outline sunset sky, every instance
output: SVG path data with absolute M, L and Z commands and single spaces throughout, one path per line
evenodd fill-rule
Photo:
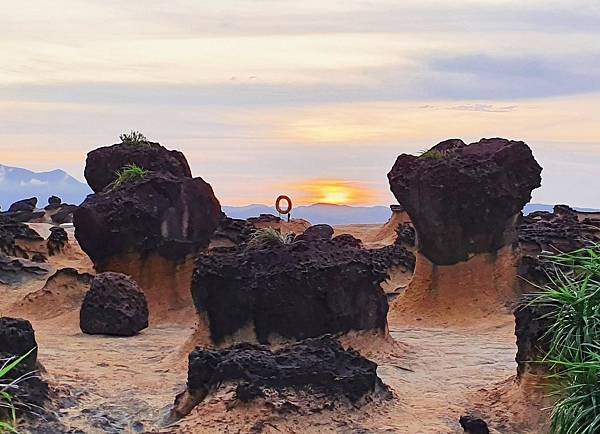
M 543 168 L 543 187 L 534 193 L 534 201 L 600 207 L 600 1 L 557 0 L 237 0 L 116 1 L 112 0 L 5 0 L 0 3 L 0 163 L 36 170 L 62 168 L 81 180 L 86 152 L 95 147 L 116 143 L 119 134 L 132 129 L 141 131 L 149 138 L 185 152 L 195 175 L 209 181 L 223 204 L 271 203 L 278 194 L 287 193 L 300 204 L 318 201 L 359 204 L 392 204 L 386 177 L 398 153 L 421 151 L 444 139 L 458 136 L 466 141 L 498 136 L 527 141 Z

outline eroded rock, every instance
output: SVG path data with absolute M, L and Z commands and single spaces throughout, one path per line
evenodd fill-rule
M 514 312 L 515 320 L 515 332 L 517 348 L 517 354 L 515 359 L 517 363 L 517 373 L 519 378 L 527 372 L 535 373 L 546 373 L 546 369 L 544 365 L 536 362 L 545 356 L 550 348 L 549 337 L 547 333 L 553 322 L 547 317 L 548 309 L 544 309 L 542 306 L 523 303 L 516 308 Z
M 363 357 L 355 350 L 344 350 L 338 341 L 330 336 L 324 336 L 314 339 L 308 339 L 273 352 L 268 346 L 248 344 L 238 344 L 225 350 L 211 350 L 196 348 L 189 356 L 187 391 L 177 398 L 174 413 L 181 418 L 210 393 L 227 384 L 235 385 L 236 400 L 244 402 L 274 394 L 281 396 L 300 391 L 308 393 L 314 399 L 322 396 L 358 404 L 366 395 L 387 390 L 377 375 L 377 364 Z
M 40 279 L 50 272 L 50 268 L 49 267 L 39 262 L 35 262 L 20 258 L 15 258 L 6 256 L 0 253 L 0 284 L 9 285 L 17 285 L 32 279 Z
M 47 240 L 47 244 L 48 252 L 50 256 L 55 255 L 61 253 L 68 244 L 68 237 L 67 233 L 64 228 L 58 227 L 50 227 L 50 234 Z
M 331 240 L 334 234 L 334 229 L 330 225 L 324 224 L 320 224 L 311 226 L 305 230 L 302 234 L 297 237 L 296 236 L 296 240 L 310 241 L 321 240 Z
M 144 294 L 131 278 L 121 273 L 107 272 L 96 275 L 92 281 L 90 289 L 85 295 L 80 312 L 80 327 L 83 332 L 89 334 L 101 334 L 119 336 L 133 336 L 148 326 L 148 307 Z
M 161 173 L 151 173 L 140 181 L 124 185 L 116 189 L 88 196 L 74 214 L 75 235 L 81 247 L 88 255 L 99 270 L 104 270 L 105 263 L 112 257 L 133 252 L 142 256 L 151 253 L 155 253 L 172 260 L 180 260 L 208 246 L 211 237 L 221 218 L 221 209 L 210 185 L 200 178 L 175 177 Z
M 482 140 L 468 145 L 457 139 L 444 141 L 419 156 L 403 154 L 398 157 L 388 176 L 392 192 L 408 213 L 417 233 L 419 251 L 433 263 L 439 265 L 450 265 L 464 261 L 478 253 L 494 253 L 500 248 L 515 241 L 515 218 L 530 199 L 532 190 L 540 186 L 541 167 L 536 162 L 529 147 L 523 142 L 496 138 Z
M 88 153 L 85 166 L 84 176 L 92 190 L 97 193 L 103 190 L 116 179 L 116 172 L 128 164 L 135 164 L 147 170 L 171 175 L 178 177 L 191 178 L 192 174 L 185 156 L 179 151 L 167 149 L 158 143 L 150 142 L 144 142 L 138 144 L 124 143 L 98 148 Z
M 38 233 L 22 222 L 19 222 L 4 214 L 0 214 L 0 253 L 4 253 L 13 256 L 24 256 L 22 251 L 17 245 L 17 240 L 32 241 L 42 241 L 43 239 Z
M 36 209 L 37 201 L 37 197 L 31 197 L 33 198 L 24 199 L 16 202 L 10 205 L 8 212 L 20 212 L 18 211 L 31 212 Z
M 352 330 L 378 329 L 385 330 L 388 304 L 380 283 L 387 277 L 386 270 L 376 265 L 371 252 L 361 247 L 360 241 L 349 235 L 342 235 L 329 240 L 301 241 L 290 244 L 276 244 L 254 248 L 244 245 L 234 247 L 214 249 L 209 253 L 199 255 L 193 277 L 192 294 L 198 312 L 207 316 L 212 340 L 219 342 L 250 325 L 260 342 L 267 343 L 272 334 L 291 339 L 301 339 L 331 333 L 343 333 Z

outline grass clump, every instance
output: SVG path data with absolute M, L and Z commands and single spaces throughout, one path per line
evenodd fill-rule
M 128 144 L 139 145 L 143 145 L 149 143 L 145 135 L 138 131 L 133 131 L 133 130 L 128 133 L 124 133 L 119 136 L 122 143 Z
M 600 433 L 600 244 L 593 244 L 587 247 L 569 253 L 543 258 L 552 265 L 552 270 L 549 274 L 549 281 L 531 303 L 542 308 L 551 325 L 545 336 L 549 343 L 549 350 L 541 362 L 547 365 L 558 386 L 558 399 L 552 410 L 551 434 L 589 434 Z
M 292 233 L 283 235 L 280 231 L 273 228 L 262 228 L 257 230 L 252 234 L 248 243 L 248 247 L 254 248 L 261 247 L 265 247 L 271 245 L 276 245 L 293 244 L 295 236 Z
M 426 150 L 422 151 L 419 155 L 419 158 L 426 159 L 432 159 L 437 160 L 445 158 L 448 154 L 448 152 L 447 151 L 443 151 L 432 149 L 428 149 L 430 150 Z
M 17 358 L 13 357 L 1 361 L 0 370 L 0 433 L 19 433 L 16 429 L 17 423 L 16 407 L 14 401 L 14 392 L 19 389 L 19 384 L 32 377 L 33 373 L 29 373 L 21 376 L 13 380 L 8 379 L 9 374 L 17 368 L 36 348 L 33 348 L 25 354 Z
M 110 184 L 110 189 L 111 191 L 120 187 L 124 185 L 143 180 L 149 172 L 145 169 L 135 164 L 128 164 L 116 172 L 115 173 L 116 177 L 114 181 Z

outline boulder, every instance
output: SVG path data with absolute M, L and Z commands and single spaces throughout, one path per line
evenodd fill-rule
M 50 256 L 58 254 L 62 252 L 69 242 L 67 233 L 64 228 L 60 227 L 50 227 L 50 234 L 47 240 L 47 244 L 48 252 Z
M 466 434 L 489 434 L 490 432 L 486 422 L 480 418 L 474 417 L 476 416 L 467 415 L 465 416 L 461 416 L 459 422 L 461 426 Z
M 317 224 L 319 225 L 314 225 L 305 230 L 303 234 L 300 235 L 295 239 L 300 240 L 308 241 L 321 240 L 331 240 L 334 234 L 334 229 L 330 225 L 324 224 Z
M 6 317 L 0 317 L 0 358 L 19 357 L 24 355 L 33 350 L 21 363 L 20 366 L 25 372 L 36 370 L 37 352 L 37 345 L 33 328 L 28 320 Z
M 358 405 L 363 397 L 372 393 L 387 390 L 377 375 L 377 364 L 363 357 L 353 349 L 345 350 L 338 341 L 328 335 L 313 339 L 308 339 L 275 351 L 266 346 L 243 343 L 224 350 L 210 350 L 199 347 L 190 353 L 188 372 L 187 391 L 176 399 L 175 412 L 180 417 L 186 414 L 210 393 L 228 384 L 235 385 L 235 399 L 244 402 L 275 395 L 288 400 L 287 395 L 299 392 L 309 394 L 313 400 L 323 396 L 336 400 L 347 401 Z
M 185 156 L 179 151 L 167 149 L 158 143 L 148 142 L 141 143 L 122 143 L 96 149 L 88 153 L 85 167 L 84 176 L 92 190 L 97 193 L 103 190 L 116 179 L 116 172 L 128 164 L 135 164 L 147 170 L 171 175 L 178 177 L 191 178 L 192 174 Z
M 388 175 L 391 191 L 408 213 L 417 233 L 419 251 L 435 265 L 450 265 L 464 261 L 479 253 L 495 253 L 498 249 L 515 241 L 516 235 L 514 226 L 516 218 L 525 204 L 530 200 L 532 190 L 541 184 L 541 168 L 535 160 L 530 149 L 524 142 L 497 138 L 481 140 L 468 145 L 457 139 L 444 141 L 419 156 L 404 154 L 399 156 Z
M 88 196 L 74 214 L 75 236 L 81 247 L 92 260 L 97 268 L 102 270 L 107 260 L 116 256 L 133 252 L 142 256 L 153 253 L 175 260 L 179 260 L 208 246 L 211 237 L 221 218 L 221 209 L 210 185 L 200 178 L 176 177 L 162 173 L 152 173 L 145 176 L 142 180 L 124 185 L 118 188 Z
M 95 276 L 88 291 L 85 296 L 80 310 L 80 329 L 87 334 L 99 334 L 119 336 L 131 336 L 135 335 L 148 326 L 148 308 L 145 295 L 131 278 L 121 273 L 105 272 Z
M 16 212 L 20 211 L 33 212 L 35 209 L 37 204 L 37 200 L 36 196 L 31 198 L 21 200 L 14 203 L 9 207 L 8 212 Z
M 254 247 L 247 245 L 215 249 L 199 255 L 192 281 L 192 296 L 197 310 L 203 318 L 206 314 L 211 337 L 214 342 L 221 342 L 247 326 L 252 327 L 260 343 L 269 343 L 269 337 L 274 334 L 290 339 L 301 339 L 318 336 L 328 333 L 343 333 L 353 330 L 386 330 L 387 298 L 380 284 L 387 276 L 387 272 L 376 265 L 371 252 L 361 247 L 360 241 L 349 235 L 344 235 L 328 240 L 300 241 L 289 244 L 275 243 Z

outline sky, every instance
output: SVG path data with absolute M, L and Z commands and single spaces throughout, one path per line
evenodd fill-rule
M 222 204 L 272 203 L 278 194 L 288 194 L 298 203 L 325 201 L 355 204 L 387 204 L 395 202 L 385 177 L 399 154 L 418 152 L 448 138 L 461 138 L 467 142 L 495 136 L 527 141 L 543 168 L 543 186 L 533 193 L 533 201 L 600 208 L 600 4 L 597 0 L 300 0 L 146 0 L 142 1 L 86 0 L 1 0 L 0 5 L 0 164 L 43 170 L 62 168 L 81 180 L 87 151 L 117 142 L 120 133 L 138 129 L 150 139 L 185 153 L 195 174 L 210 182 Z

